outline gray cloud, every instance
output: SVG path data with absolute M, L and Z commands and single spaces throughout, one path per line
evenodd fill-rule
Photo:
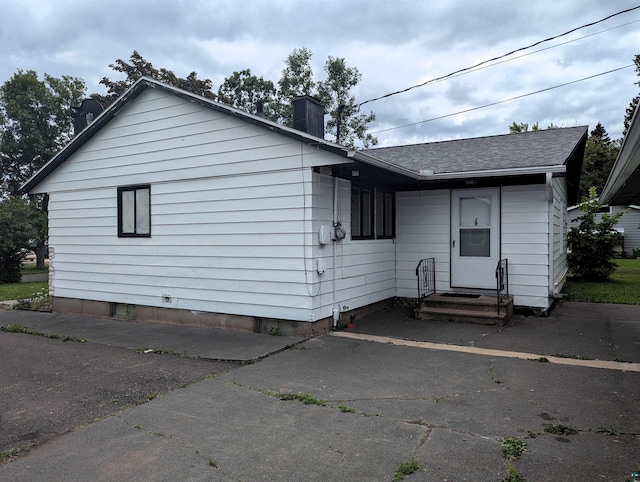
M 18 69 L 81 77 L 87 82 L 88 92 L 105 92 L 98 82 L 102 77 L 119 78 L 108 66 L 118 58 L 127 59 L 135 48 L 157 67 L 167 67 L 183 77 L 193 71 L 217 85 L 234 71 L 246 68 L 273 81 L 279 79 L 285 57 L 295 48 L 307 47 L 314 53 L 313 64 L 318 79 L 323 77 L 322 67 L 328 55 L 344 57 L 349 65 L 357 67 L 364 76 L 355 93 L 361 101 L 426 81 L 634 6 L 629 0 L 611 3 L 592 0 L 577 2 L 541 1 L 537 2 L 437 0 L 427 2 L 359 0 L 261 1 L 205 1 L 115 0 L 108 2 L 20 0 L 4 3 L 0 25 L 0 83 L 10 78 Z M 378 115 L 373 131 L 418 122 L 546 88 L 629 64 L 640 49 L 636 23 L 606 32 L 365 105 L 364 109 Z M 511 122 L 570 125 L 602 123 L 614 138 L 621 135 L 623 114 L 632 97 L 638 93 L 636 73 L 630 69 L 497 106 L 378 134 L 384 145 L 506 133 Z M 547 47 L 640 19 L 640 9 L 538 47 Z

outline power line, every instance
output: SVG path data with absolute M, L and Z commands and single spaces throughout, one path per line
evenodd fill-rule
M 440 77 L 426 81 L 422 83 L 397 91 L 364 101 L 358 104 L 359 107 L 365 104 L 407 92 L 434 82 L 448 78 L 460 73 L 474 69 L 488 63 L 496 61 L 518 52 L 534 47 L 541 44 L 567 35 L 583 28 L 589 27 L 603 22 L 616 16 L 636 10 L 640 9 L 640 5 L 638 6 L 623 10 L 608 16 L 600 20 L 579 26 L 561 34 L 553 36 L 543 40 L 538 41 L 528 46 L 519 48 L 502 55 L 481 62 L 472 66 L 461 69 Z
M 488 65 L 481 66 L 478 68 L 470 68 L 471 70 L 454 74 L 448 77 L 449 78 L 459 77 L 460 76 L 465 75 L 502 64 L 538 53 L 565 45 L 604 33 L 609 31 L 640 22 L 640 20 L 635 20 L 613 27 L 580 37 L 536 50 L 535 51 L 526 53 Z M 446 79 L 443 78 L 439 79 L 434 79 L 433 82 Z
M 604 72 L 576 80 L 543 89 L 487 104 L 440 116 L 421 121 L 372 132 L 370 134 L 377 134 L 403 128 L 438 120 L 474 111 L 519 99 L 551 90 L 570 85 L 611 73 L 635 66 L 635 64 L 631 64 L 625 66 Z

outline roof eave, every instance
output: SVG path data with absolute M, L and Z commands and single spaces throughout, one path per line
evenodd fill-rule
M 488 170 L 468 171 L 420 175 L 417 179 L 424 180 L 443 180 L 456 179 L 475 178 L 498 177 L 518 176 L 536 174 L 544 174 L 549 172 L 553 174 L 566 173 L 566 166 L 562 165 L 553 165 L 551 166 L 542 166 L 519 168 L 494 169 Z
M 620 204 L 619 199 L 623 197 L 622 193 L 632 177 L 640 171 L 640 120 L 638 120 L 638 107 L 635 112 L 626 135 L 623 141 L 620 151 L 600 196 L 600 203 L 612 205 Z M 636 202 L 640 201 L 640 195 L 636 195 L 635 199 L 631 202 Z M 628 187 L 632 190 L 632 185 Z
M 179 97 L 217 111 L 241 118 L 248 122 L 273 131 L 294 139 L 307 145 L 316 146 L 320 149 L 347 158 L 354 157 L 354 151 L 348 148 L 266 119 L 185 91 L 149 78 L 141 77 L 124 93 L 79 134 L 75 137 L 47 163 L 27 181 L 20 188 L 21 192 L 28 193 L 65 161 L 106 124 L 132 99 L 138 96 L 147 88 L 159 88 L 170 92 Z

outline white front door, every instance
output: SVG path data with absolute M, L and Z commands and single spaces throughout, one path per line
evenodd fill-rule
M 455 288 L 485 288 L 490 289 L 496 287 L 495 270 L 500 257 L 500 229 L 499 188 L 480 188 L 479 189 L 457 190 L 452 191 L 451 204 L 451 286 Z

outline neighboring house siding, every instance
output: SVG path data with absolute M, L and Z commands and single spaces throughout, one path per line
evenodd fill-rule
M 438 190 L 434 191 L 408 192 L 400 192 L 396 194 L 396 240 L 397 260 L 396 264 L 397 290 L 397 297 L 418 298 L 417 278 L 414 272 L 420 259 L 435 257 L 436 277 L 436 285 L 437 291 L 448 291 L 450 287 L 450 190 Z
M 615 214 L 622 211 L 625 211 L 620 221 L 615 227 L 624 229 L 624 249 L 630 256 L 635 248 L 640 248 L 640 209 L 636 207 L 611 206 L 611 214 Z M 579 208 L 572 208 L 568 214 L 569 223 L 568 224 L 568 230 L 572 227 L 577 227 L 579 223 L 576 220 L 585 213 Z M 598 223 L 601 219 L 601 214 L 595 216 Z
M 509 263 L 509 289 L 514 298 L 514 305 L 546 309 L 549 305 L 549 214 L 546 185 L 512 186 L 502 187 L 502 258 L 507 258 Z
M 52 287 L 55 296 L 102 301 L 307 321 L 314 317 L 311 293 L 315 293 L 322 284 L 316 270 L 314 250 L 318 240 L 314 222 L 312 165 L 336 163 L 335 157 L 276 134 L 157 91 L 146 91 L 40 185 L 37 192 L 50 192 L 50 245 L 54 250 Z M 117 238 L 117 187 L 141 183 L 151 185 L 151 238 Z M 163 302 L 162 295 L 170 295 L 171 303 Z

